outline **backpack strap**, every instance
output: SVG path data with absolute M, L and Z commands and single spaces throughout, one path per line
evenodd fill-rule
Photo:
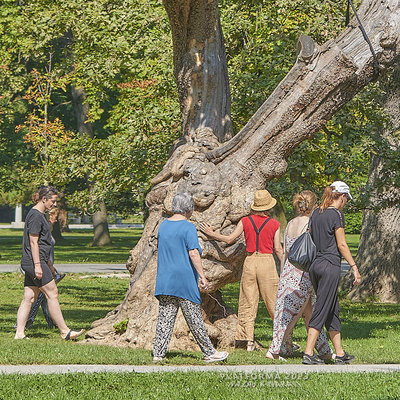
M 313 213 L 317 210 L 315 208 L 310 215 L 309 220 L 308 222 L 306 231 L 310 233 L 311 231 L 312 217 Z
M 248 216 L 248 217 L 251 222 L 256 233 L 256 251 L 258 254 L 259 246 L 259 235 L 261 231 L 266 224 L 271 218 L 272 217 L 268 217 L 263 223 L 258 230 L 252 218 L 251 219 L 251 215 Z

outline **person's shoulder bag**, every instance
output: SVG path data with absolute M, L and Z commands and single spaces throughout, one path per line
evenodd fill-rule
M 306 231 L 299 236 L 295 241 L 290 249 L 288 256 L 289 262 L 297 268 L 305 272 L 308 272 L 311 265 L 316 258 L 317 250 L 310 233 L 312 215 L 309 220 L 308 225 Z

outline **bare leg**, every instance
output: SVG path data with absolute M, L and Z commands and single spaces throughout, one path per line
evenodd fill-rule
M 15 335 L 15 339 L 21 339 L 25 337 L 25 328 L 32 304 L 37 297 L 39 293 L 39 288 L 32 286 L 24 286 L 24 293 L 17 315 L 17 327 Z
M 334 346 L 335 350 L 337 356 L 341 357 L 344 355 L 344 351 L 342 347 L 341 340 L 341 335 L 340 331 L 329 331 L 329 334 L 332 342 Z
M 306 328 L 308 331 L 308 326 L 312 313 L 312 309 L 311 298 L 309 298 L 306 302 L 305 306 L 303 310 L 304 320 Z
M 309 327 L 308 332 L 307 344 L 304 353 L 311 356 L 313 355 L 314 348 L 318 337 L 320 333 L 321 332 L 316 329 L 311 327 Z
M 39 289 L 45 294 L 48 304 L 50 315 L 54 322 L 57 326 L 60 332 L 61 336 L 64 340 L 70 331 L 70 330 L 66 324 L 63 316 L 61 310 L 60 305 L 58 299 L 58 289 L 54 280 L 53 280 Z M 82 334 L 83 330 L 81 331 L 71 331 L 70 338 L 72 339 L 78 336 L 78 333 Z

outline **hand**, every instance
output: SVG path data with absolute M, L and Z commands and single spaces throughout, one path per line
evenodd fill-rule
M 207 279 L 203 276 L 204 277 L 200 277 L 200 288 L 203 290 L 207 291 L 208 289 L 208 283 Z
M 360 284 L 361 280 L 361 276 L 358 271 L 358 268 L 357 270 L 353 270 L 354 280 L 353 282 L 353 286 L 356 286 Z
M 212 236 L 214 232 L 210 225 L 207 224 L 203 222 L 202 221 L 199 225 L 200 230 L 204 233 L 209 236 Z
M 42 273 L 42 268 L 40 264 L 35 264 L 35 270 L 34 268 L 35 273 L 35 277 L 40 280 L 41 278 L 42 280 L 43 271 Z

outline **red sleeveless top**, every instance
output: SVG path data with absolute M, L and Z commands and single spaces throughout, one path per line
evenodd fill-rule
M 268 254 L 272 254 L 274 246 L 274 237 L 275 233 L 280 226 L 280 224 L 276 219 L 270 218 L 259 234 L 259 253 Z M 252 224 L 248 216 L 242 218 L 242 222 L 244 230 L 246 245 L 246 252 L 256 252 L 256 233 Z M 258 230 L 261 226 L 269 217 L 258 215 L 251 215 L 251 216 Z

